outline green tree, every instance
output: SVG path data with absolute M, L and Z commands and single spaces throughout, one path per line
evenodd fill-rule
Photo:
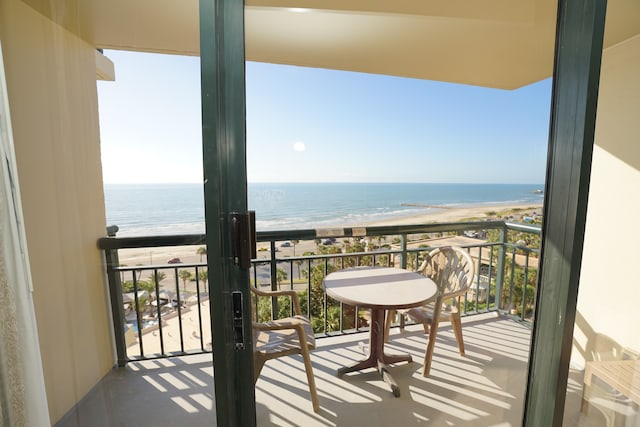
M 257 302 L 257 322 L 266 322 L 272 320 L 271 312 L 272 308 L 271 301 L 271 297 L 258 297 Z M 291 298 L 287 296 L 279 296 L 277 298 L 278 312 L 273 317 L 273 319 L 278 319 L 291 316 L 292 312 L 291 302 Z M 302 313 L 306 312 L 302 302 L 306 300 L 306 290 L 302 293 L 298 293 L 301 304 Z
M 322 285 L 322 281 L 325 277 L 324 264 L 319 264 L 312 267 L 310 272 L 306 270 L 303 270 L 303 275 L 305 275 L 309 278 L 311 291 L 310 298 L 309 314 L 314 325 L 314 332 L 324 332 L 324 290 Z M 328 274 L 336 270 L 335 266 L 331 264 L 327 264 L 327 274 Z M 339 303 L 329 301 L 330 306 L 333 305 L 339 305 Z M 313 320 L 315 318 L 323 319 L 321 321 Z
M 341 249 L 338 246 L 334 245 L 329 246 L 321 245 L 323 246 L 319 246 L 320 255 L 321 254 L 337 254 L 341 253 Z
M 408 270 L 415 271 L 417 268 L 417 254 L 415 253 L 408 253 L 407 256 L 407 262 L 406 267 Z
M 284 280 L 287 280 L 288 276 L 287 272 L 283 269 L 281 268 L 277 268 L 276 271 L 276 277 L 277 285 L 280 290 L 281 286 L 281 285 Z
M 155 285 L 152 281 L 138 280 L 136 283 L 136 289 L 139 291 L 144 290 L 150 293 L 155 291 Z M 132 280 L 121 282 L 122 292 L 127 293 L 134 292 L 134 284 Z
M 293 255 L 295 258 L 296 254 L 296 245 L 299 244 L 300 240 L 296 239 L 292 240 L 291 239 L 291 243 L 293 247 Z
M 124 293 L 129 293 L 134 291 L 133 281 L 129 280 L 125 280 L 127 281 L 121 281 L 121 286 L 123 294 Z
M 154 292 L 155 292 L 155 284 L 152 280 L 146 281 L 142 280 L 137 282 L 138 289 L 144 290 L 148 292 L 150 294 Z
M 150 302 L 148 297 L 143 295 L 142 295 L 138 297 L 138 311 L 139 313 L 143 312 L 146 307 L 149 303 Z
M 297 266 L 298 278 L 302 277 L 301 276 L 301 265 L 303 264 L 304 260 L 298 259 L 293 261 L 296 266 Z
M 532 268 L 528 269 L 526 285 L 524 278 L 524 268 L 517 265 L 513 266 L 512 260 L 508 257 L 505 261 L 505 276 L 502 291 L 502 300 L 505 305 L 510 305 L 516 310 L 517 314 L 521 314 L 523 305 L 523 295 L 524 297 L 524 304 L 526 315 L 532 313 L 535 302 L 535 293 L 537 282 L 537 270 Z
M 153 287 L 155 291 L 156 278 L 157 280 L 158 286 L 165 278 L 166 280 L 166 273 L 165 273 L 161 271 L 157 271 L 157 273 L 151 273 L 149 277 L 148 276 L 148 281 Z
M 200 262 L 202 262 L 203 255 L 205 255 L 207 254 L 207 250 L 206 247 L 199 247 L 196 252 L 196 254 L 200 256 Z
M 179 270 L 178 276 L 183 282 L 183 290 L 186 291 L 186 284 L 187 280 L 191 280 L 193 275 L 192 274 L 189 270 L 186 270 L 182 269 L 184 270 Z
M 387 254 L 383 254 L 376 257 L 376 265 L 386 267 L 388 264 L 389 266 L 389 257 Z
M 207 288 L 208 275 L 208 271 L 207 269 L 203 269 L 199 271 L 198 276 L 199 280 L 204 284 L 203 288 L 206 292 Z

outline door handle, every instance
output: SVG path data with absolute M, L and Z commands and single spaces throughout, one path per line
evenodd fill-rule
M 244 269 L 250 269 L 251 265 L 251 260 L 257 257 L 256 240 L 255 215 L 255 211 L 249 211 L 245 213 L 232 212 L 230 215 L 232 228 L 232 253 L 234 265 Z

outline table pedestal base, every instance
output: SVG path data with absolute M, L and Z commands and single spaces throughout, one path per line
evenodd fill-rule
M 388 364 L 406 361 L 412 363 L 412 358 L 410 354 L 390 355 L 384 353 L 384 322 L 385 310 L 381 309 L 371 309 L 370 335 L 369 346 L 369 354 L 366 360 L 358 362 L 351 366 L 340 368 L 336 371 L 339 378 L 346 373 L 357 371 L 369 368 L 376 368 L 384 381 L 390 385 L 392 393 L 396 397 L 400 397 L 400 391 L 398 385 L 389 372 Z

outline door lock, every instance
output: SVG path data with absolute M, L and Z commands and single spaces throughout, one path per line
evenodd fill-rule
M 243 314 L 243 297 L 242 292 L 238 291 L 234 291 L 231 293 L 232 297 L 233 323 L 234 335 L 234 347 L 236 351 L 240 350 L 244 350 L 245 346 L 244 341 Z

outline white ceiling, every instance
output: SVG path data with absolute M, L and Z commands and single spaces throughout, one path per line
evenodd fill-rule
M 552 74 L 557 4 L 554 0 L 312 0 L 248 0 L 245 12 L 246 54 L 247 60 L 373 73 L 511 89 L 548 77 Z M 199 54 L 198 0 L 72 0 L 52 2 L 48 0 L 22 0 L 28 4 L 78 34 L 97 47 L 104 48 L 195 55 Z M 608 0 L 605 47 L 640 33 L 640 0 Z

